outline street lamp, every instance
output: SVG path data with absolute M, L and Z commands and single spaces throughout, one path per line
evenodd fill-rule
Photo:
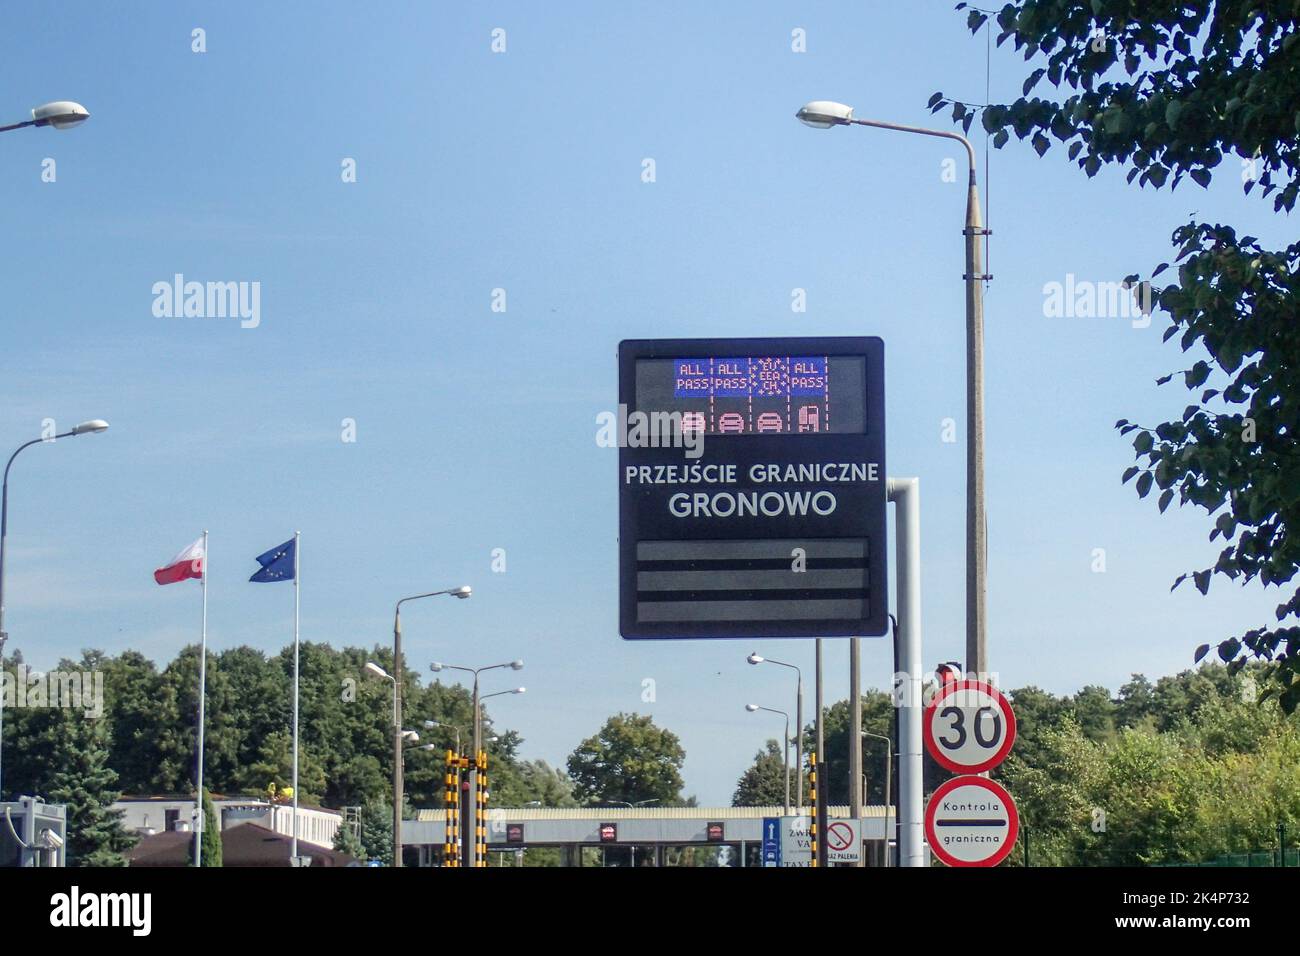
M 992 277 L 984 273 L 979 239 L 990 234 L 983 225 L 977 186 L 976 159 L 973 147 L 967 137 L 954 132 L 856 118 L 852 107 L 829 101 L 815 101 L 807 104 L 795 114 L 800 121 L 814 128 L 827 128 L 840 125 L 859 125 L 957 140 L 966 150 L 969 170 L 966 215 L 963 232 L 965 242 L 966 323 L 967 341 L 966 409 L 967 413 L 966 564 L 966 669 L 978 677 L 988 672 L 986 637 L 986 590 L 987 534 L 984 481 L 983 346 L 983 282 Z
M 475 753 L 482 746 L 482 728 L 481 724 L 482 704 L 485 700 L 493 697 L 507 695 L 523 695 L 526 691 L 525 687 L 521 686 L 516 688 L 485 695 L 478 697 L 475 713 Z M 518 662 L 521 667 L 523 662 Z
M 769 663 L 796 670 L 797 680 L 796 721 L 796 764 L 799 775 L 799 784 L 796 790 L 796 808 L 801 810 L 803 806 L 803 765 L 802 754 L 803 722 L 802 718 L 803 708 L 803 687 L 801 669 L 795 665 L 769 658 L 765 658 L 754 652 L 747 657 L 748 664 L 754 665 Z M 824 760 L 823 756 L 819 754 L 818 760 Z
M 456 670 L 472 674 L 474 678 L 473 685 L 473 746 L 474 768 L 471 772 L 474 798 L 477 799 L 479 783 L 477 765 L 478 755 L 482 747 L 481 699 L 479 692 L 479 674 L 490 670 L 508 668 L 518 671 L 523 669 L 524 663 L 522 659 L 475 668 L 436 662 L 431 663 L 430 669 L 437 674 L 444 670 Z M 520 687 L 509 691 L 500 692 L 486 696 L 499 696 L 504 693 L 523 694 L 526 688 Z M 469 865 L 474 865 L 476 861 L 470 858 Z
M 33 439 L 19 446 L 10 457 L 4 471 L 2 491 L 0 489 L 0 674 L 3 670 L 3 652 L 8 635 L 4 628 L 5 595 L 4 590 L 5 557 L 7 537 L 7 510 L 9 470 L 18 454 L 30 446 L 50 442 L 61 438 L 100 433 L 110 427 L 106 421 L 98 419 L 81 422 L 69 431 L 47 438 Z M 3 694 L 0 694 L 0 769 L 2 769 L 3 737 Z M 4 793 L 1 786 L 0 794 Z
M 752 713 L 763 711 L 779 714 L 785 718 L 784 749 L 784 778 L 785 782 L 784 803 L 784 816 L 790 816 L 790 785 L 789 762 L 789 745 L 790 741 L 789 726 L 789 716 L 787 712 L 750 703 L 746 705 L 746 710 Z
M 0 126 L 0 132 L 8 131 L 28 127 L 38 127 L 49 126 L 55 129 L 67 129 L 79 125 L 91 116 L 84 106 L 72 101 L 56 101 L 41 105 L 31 110 L 32 119 L 10 125 Z
M 884 792 L 884 798 L 886 822 L 885 857 L 885 867 L 889 866 L 890 855 L 889 850 L 889 841 L 891 806 L 892 749 L 892 741 L 890 737 L 869 732 L 862 731 L 860 735 L 883 741 L 886 746 L 886 774 Z
M 394 653 L 393 657 L 394 671 L 394 724 L 393 809 L 393 867 L 401 867 L 401 808 L 403 800 L 403 762 L 401 728 L 402 679 L 403 667 L 401 651 L 401 621 L 400 614 L 402 603 L 436 596 L 449 595 L 461 599 L 468 599 L 473 594 L 470 585 L 406 597 L 396 602 L 394 620 Z
M 481 699 L 479 693 L 479 675 L 484 672 L 496 669 L 509 668 L 516 671 L 522 670 L 524 666 L 523 660 L 518 659 L 508 662 L 475 668 L 436 662 L 431 663 L 430 669 L 437 674 L 444 670 L 456 670 L 472 674 L 474 678 L 473 689 L 473 747 L 476 756 L 481 746 Z M 521 687 L 511 690 L 492 694 L 485 697 L 499 696 L 506 693 L 521 694 L 525 692 L 525 688 Z
M 376 663 L 372 661 L 365 664 L 363 670 L 368 674 L 377 678 L 387 680 L 393 684 L 393 716 L 394 726 L 397 726 L 398 719 L 397 716 L 396 679 Z
M 442 724 L 437 721 L 431 720 L 425 720 L 423 726 L 427 729 L 434 729 L 439 728 L 451 730 L 455 731 L 456 749 L 456 753 L 460 754 L 460 743 L 461 733 L 464 728 L 456 725 Z M 492 744 L 499 743 L 501 739 L 499 735 L 494 735 L 489 737 L 485 738 L 486 742 Z M 435 745 L 428 745 L 431 748 Z

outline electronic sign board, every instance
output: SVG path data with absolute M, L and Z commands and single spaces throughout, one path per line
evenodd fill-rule
M 627 639 L 680 638 L 881 636 L 888 628 L 883 342 L 875 337 L 631 340 L 619 344 L 620 630 Z

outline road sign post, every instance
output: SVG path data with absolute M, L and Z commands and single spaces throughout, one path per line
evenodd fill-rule
M 992 867 L 1003 861 L 1013 849 L 1019 829 L 1018 813 L 1011 797 L 1001 785 L 984 777 L 966 775 L 949 779 L 934 792 L 926 812 L 925 828 L 931 849 L 940 860 L 952 867 Z
M 784 868 L 804 868 L 811 867 L 813 862 L 812 849 L 811 818 L 806 815 L 781 817 L 779 856 L 779 865 Z
M 842 863 L 857 864 L 861 859 L 862 840 L 860 819 L 833 819 L 827 823 L 825 830 L 825 839 L 828 865 L 833 865 Z
M 999 783 L 977 775 L 1003 762 L 1016 738 L 1016 720 L 1009 700 L 990 684 L 981 680 L 956 679 L 945 681 L 924 712 L 922 723 L 926 748 L 939 764 L 962 775 L 945 782 L 933 793 L 926 811 L 925 830 L 932 851 L 944 862 L 955 867 L 996 866 L 1012 851 L 1019 829 L 1018 813 L 1012 797 Z
M 957 773 L 982 773 L 1000 764 L 1012 747 L 1016 734 L 1016 722 L 1010 702 L 991 684 L 977 680 L 954 680 L 943 684 L 923 713 L 923 731 L 926 748 L 934 759 L 945 768 Z
M 888 628 L 883 343 L 877 338 L 626 340 L 619 345 L 620 632 L 625 639 L 827 637 L 883 636 Z
M 762 867 L 780 867 L 782 863 L 782 848 L 783 818 L 764 818 L 762 834 Z

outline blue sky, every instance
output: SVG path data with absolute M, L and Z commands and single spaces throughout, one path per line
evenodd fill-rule
M 45 100 L 75 98 L 94 114 L 80 129 L 0 133 L 6 269 L 0 423 L 5 449 L 39 434 L 42 420 L 109 419 L 110 432 L 25 451 L 12 475 L 7 623 L 13 645 L 39 666 L 89 646 L 168 659 L 199 634 L 197 585 L 157 588 L 150 572 L 207 527 L 211 533 L 210 645 L 279 648 L 292 636 L 289 589 L 246 585 L 256 555 L 302 530 L 303 638 L 362 646 L 389 640 L 393 601 L 406 594 L 469 582 L 474 599 L 413 605 L 404 617 L 410 660 L 484 664 L 523 656 L 528 694 L 495 701 L 494 718 L 525 736 L 524 755 L 559 762 L 613 711 L 647 712 L 683 738 L 687 792 L 724 803 L 756 750 L 779 729 L 742 705 L 794 706 L 785 670 L 744 664 L 750 649 L 812 667 L 812 642 L 623 642 L 617 634 L 616 451 L 596 446 L 596 414 L 616 405 L 616 343 L 634 337 L 873 334 L 886 340 L 889 473 L 921 477 L 926 659 L 962 657 L 964 444 L 941 441 L 942 419 L 963 420 L 962 185 L 942 179 L 949 142 L 861 129 L 806 130 L 792 116 L 807 99 L 840 99 L 868 117 L 947 126 L 924 107 L 936 89 L 979 102 L 985 91 L 985 43 L 944 3 L 384 4 L 160 4 L 9 4 L 0 49 L 0 117 L 11 123 Z M 990 664 L 1007 688 L 1033 683 L 1060 693 L 1189 667 L 1192 648 L 1267 621 L 1276 595 L 1215 583 L 1208 597 L 1168 587 L 1177 573 L 1213 562 L 1205 518 L 1189 511 L 1161 515 L 1118 482 L 1132 451 L 1110 426 L 1121 416 L 1152 423 L 1183 408 L 1184 392 L 1153 379 L 1190 363 L 1159 339 L 1165 322 L 1043 317 L 1043 285 L 1067 278 L 1112 281 L 1168 259 L 1170 232 L 1193 212 L 1280 244 L 1286 222 L 1242 193 L 1232 160 L 1209 190 L 1138 191 L 1115 169 L 1089 180 L 1055 148 L 1043 159 L 1017 143 L 992 154 L 986 189 L 992 238 L 986 324 Z M 190 279 L 261 282 L 261 322 L 154 317 L 152 286 L 179 273 Z M 1028 68 L 1011 50 L 993 53 L 993 100 L 1013 100 Z M 864 685 L 887 687 L 891 665 L 885 642 L 865 642 Z M 847 647 L 828 646 L 827 701 L 845 696 Z M 807 313 L 790 311 L 793 288 L 807 290 Z M 207 53 L 191 52 L 193 28 L 206 30 Z M 492 29 L 506 30 L 506 53 L 490 51 Z M 492 289 L 506 289 L 507 312 L 491 311 Z M 807 53 L 791 52 L 793 29 L 806 30 Z M 1106 549 L 1106 573 L 1092 573 L 1093 548 Z M 342 419 L 356 420 L 356 442 L 341 442 Z M 491 572 L 494 548 L 506 549 L 506 573 Z M 357 183 L 341 181 L 344 159 L 356 160 Z M 57 181 L 41 182 L 44 159 L 57 161 Z M 656 182 L 641 182 L 643 159 L 655 160 Z

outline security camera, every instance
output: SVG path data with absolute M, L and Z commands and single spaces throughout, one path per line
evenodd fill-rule
M 64 839 L 56 832 L 48 828 L 41 830 L 40 840 L 47 849 L 61 849 L 65 844 Z

